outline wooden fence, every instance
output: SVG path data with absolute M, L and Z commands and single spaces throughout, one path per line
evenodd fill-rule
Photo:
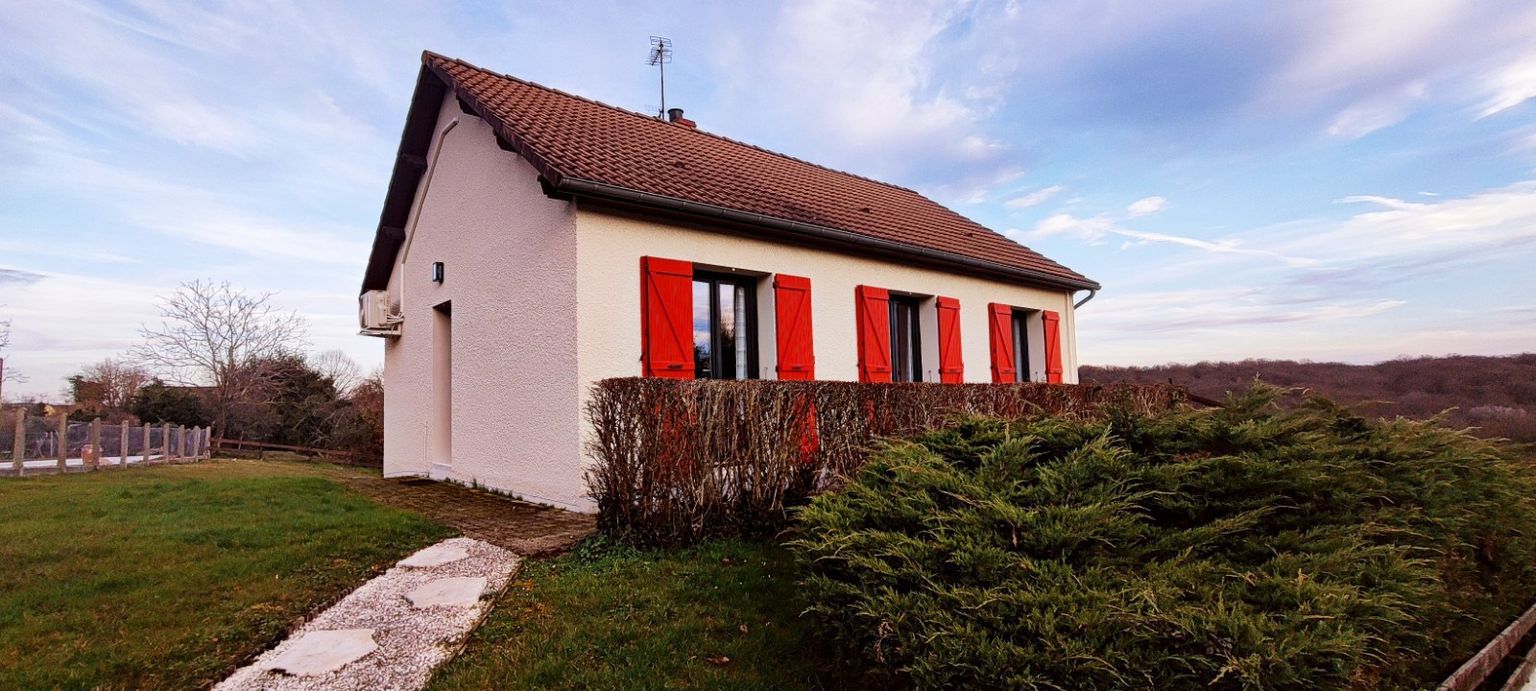
M 1523 656 L 1521 642 L 1527 638 L 1536 624 L 1536 604 L 1532 606 L 1510 624 L 1487 645 L 1459 668 L 1438 687 L 1435 691 L 1471 691 L 1482 688 L 1489 689 L 1497 688 L 1503 691 L 1517 691 L 1525 687 L 1536 668 L 1536 647 L 1525 648 Z M 1498 686 L 1493 685 L 1502 681 Z
M 319 458 L 349 464 L 370 465 L 359 460 L 354 452 L 348 450 L 320 448 L 217 437 L 212 440 L 213 447 L 221 451 L 255 451 L 262 455 L 266 451 L 276 451 L 287 452 L 314 458 Z
M 103 424 L 100 419 L 88 422 L 70 421 L 66 415 L 31 416 L 25 408 L 15 408 L 0 417 L 0 474 L 15 476 L 50 473 L 92 471 L 107 468 L 121 469 L 133 465 L 188 461 L 210 457 L 212 436 L 208 428 L 165 424 L 155 425 Z

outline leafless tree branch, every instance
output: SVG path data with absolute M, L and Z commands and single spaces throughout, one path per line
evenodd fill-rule
M 183 283 L 175 292 L 161 299 L 161 325 L 141 327 L 141 342 L 131 350 L 131 356 L 176 384 L 207 387 L 217 433 L 223 435 L 231 406 L 261 387 L 267 368 L 242 366 L 248 363 L 302 350 L 306 343 L 308 323 L 294 311 L 283 311 L 271 303 L 272 292 L 249 294 L 224 281 L 199 280 Z
M 307 365 L 322 376 L 330 379 L 339 398 L 348 398 L 353 390 L 364 380 L 360 366 L 344 352 L 340 350 L 327 350 L 307 357 Z
M 83 367 L 76 376 L 82 382 L 90 385 L 85 387 L 75 385 L 72 394 L 77 404 L 94 403 L 107 410 L 122 411 L 127 409 L 141 386 L 149 380 L 149 374 L 144 368 L 119 359 L 108 358 L 97 363 Z M 100 400 L 83 401 L 79 398 L 86 393 L 96 396 Z

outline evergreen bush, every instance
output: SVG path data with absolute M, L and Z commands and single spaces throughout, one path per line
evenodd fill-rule
M 1104 420 L 1050 417 L 1008 422 L 980 417 L 884 447 L 841 492 L 819 496 L 797 512 L 800 533 L 791 543 L 803 560 L 812 613 L 848 647 L 900 681 L 919 687 L 1058 689 L 1148 688 L 1280 689 L 1432 687 L 1536 598 L 1535 484 L 1529 468 L 1487 441 L 1427 422 L 1367 420 L 1321 398 L 1282 408 L 1276 388 L 1256 387 L 1219 409 L 1113 413 Z

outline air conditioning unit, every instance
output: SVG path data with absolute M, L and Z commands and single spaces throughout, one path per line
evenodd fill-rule
M 360 297 L 360 323 L 364 334 L 385 336 L 399 335 L 403 319 L 399 303 L 392 301 L 387 290 L 373 290 L 364 292 Z

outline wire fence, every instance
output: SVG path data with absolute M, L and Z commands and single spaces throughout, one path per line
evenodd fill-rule
M 64 472 L 81 472 L 108 468 L 119 469 L 134 465 L 199 460 L 210 456 L 212 436 L 208 428 L 165 425 L 104 424 L 100 421 L 71 421 L 64 415 L 43 416 L 30 414 L 21 407 L 0 412 L 0 475 L 14 476 Z

